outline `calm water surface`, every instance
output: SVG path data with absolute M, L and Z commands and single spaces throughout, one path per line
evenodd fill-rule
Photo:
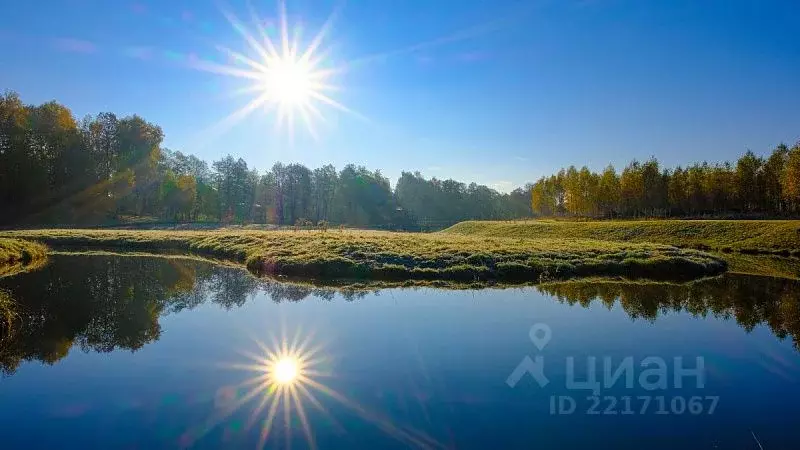
M 24 321 L 0 342 L 0 437 L 3 448 L 282 448 L 592 448 L 731 448 L 764 449 L 798 448 L 800 434 L 800 283 L 788 280 L 732 275 L 682 286 L 605 283 L 576 283 L 506 290 L 452 291 L 425 289 L 392 289 L 368 293 L 338 292 L 259 280 L 242 270 L 195 261 L 142 257 L 94 256 L 55 256 L 43 270 L 0 280 L 0 286 L 19 303 Z M 307 362 L 303 379 L 281 387 L 268 387 L 259 361 L 277 347 L 272 341 L 294 343 Z M 676 369 L 696 369 L 700 357 L 702 369 L 681 378 L 682 387 L 674 386 Z M 600 389 L 597 396 L 582 383 L 590 379 L 593 367 Z

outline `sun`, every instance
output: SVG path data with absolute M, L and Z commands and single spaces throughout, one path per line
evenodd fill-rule
M 295 382 L 300 374 L 301 370 L 298 359 L 291 357 L 284 357 L 273 363 L 272 364 L 269 370 L 272 377 L 275 382 L 282 385 L 290 384 Z
M 273 29 L 251 9 L 252 21 L 255 33 L 230 12 L 223 13 L 235 31 L 243 38 L 249 48 L 249 55 L 218 45 L 217 49 L 228 57 L 230 64 L 221 64 L 205 60 L 195 60 L 192 65 L 198 69 L 243 79 L 253 82 L 235 90 L 233 94 L 244 94 L 250 97 L 248 103 L 216 124 L 214 128 L 228 128 L 259 109 L 275 116 L 275 131 L 287 131 L 293 139 L 295 119 L 302 119 L 311 138 L 318 139 L 315 122 L 326 122 L 326 117 L 320 108 L 324 106 L 360 116 L 331 97 L 331 92 L 341 89 L 334 82 L 333 77 L 344 69 L 332 67 L 328 51 L 320 48 L 332 22 L 333 13 L 307 47 L 301 47 L 301 33 L 299 27 L 289 28 L 284 1 L 279 1 L 279 25 L 278 36 L 271 35 Z
M 312 82 L 312 68 L 306 64 L 289 57 L 288 59 L 278 58 L 271 62 L 263 74 L 261 85 L 263 91 L 273 98 L 284 108 L 292 108 L 303 107 L 308 104 L 315 86 Z

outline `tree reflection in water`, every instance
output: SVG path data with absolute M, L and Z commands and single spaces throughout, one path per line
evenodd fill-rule
M 193 308 L 209 300 L 227 309 L 241 306 L 259 291 L 263 291 L 276 302 L 301 300 L 311 295 L 330 300 L 335 295 L 333 290 L 260 280 L 244 270 L 194 260 L 146 257 L 100 256 L 63 256 L 55 255 L 44 269 L 0 280 L 0 288 L 17 303 L 14 324 L 0 324 L 0 373 L 13 374 L 21 362 L 36 360 L 51 364 L 66 356 L 73 346 L 78 346 L 84 351 L 109 352 L 119 349 L 134 351 L 159 338 L 161 330 L 159 320 L 160 316 Z M 360 296 L 365 293 L 351 293 L 349 299 Z
M 333 299 L 337 292 L 332 289 L 285 283 L 256 278 L 244 270 L 188 259 L 110 256 L 63 256 L 55 255 L 48 266 L 38 271 L 0 279 L 0 288 L 10 295 L 17 305 L 15 323 L 10 327 L 5 323 L 0 324 L 0 373 L 13 374 L 21 362 L 36 360 L 51 364 L 63 358 L 76 344 L 84 351 L 108 352 L 118 349 L 134 351 L 160 337 L 159 317 L 189 309 L 209 301 L 228 309 L 241 306 L 258 292 L 263 292 L 275 302 L 302 300 L 310 296 L 327 300 Z M 780 338 L 792 337 L 795 348 L 800 349 L 800 280 L 738 275 L 724 276 L 686 284 L 634 283 L 603 281 L 581 281 L 540 285 L 535 288 L 566 303 L 587 306 L 598 300 L 610 308 L 618 302 L 630 318 L 654 321 L 659 315 L 673 311 L 685 311 L 695 315 L 734 319 L 748 332 L 760 324 L 765 324 Z M 363 297 L 367 293 L 355 290 L 338 294 L 350 301 Z
M 800 352 L 800 280 L 747 275 L 728 274 L 719 277 L 683 284 L 615 282 L 611 281 L 577 281 L 562 283 L 543 284 L 536 287 L 539 291 L 556 297 L 559 301 L 588 307 L 595 301 L 600 301 L 610 309 L 618 302 L 623 310 L 633 319 L 643 319 L 653 322 L 662 314 L 684 311 L 699 317 L 711 316 L 723 319 L 734 318 L 739 325 L 750 333 L 757 325 L 764 324 L 780 339 L 791 338 L 795 348 Z

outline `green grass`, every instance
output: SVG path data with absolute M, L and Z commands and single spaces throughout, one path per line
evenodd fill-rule
M 401 233 L 370 231 L 263 231 L 241 230 L 188 231 L 124 230 L 27 230 L 0 233 L 4 237 L 37 240 L 58 249 L 122 249 L 126 251 L 187 252 L 245 263 L 250 270 L 262 274 L 321 279 L 414 280 L 451 280 L 461 282 L 516 282 L 558 280 L 589 276 L 659 279 L 690 279 L 718 274 L 726 270 L 727 264 L 720 258 L 698 251 L 653 244 L 613 242 L 583 239 L 515 239 L 460 235 L 451 233 Z
M 38 267 L 46 261 L 48 250 L 46 246 L 39 243 L 28 240 L 14 239 L 4 238 L 0 237 L 0 277 L 12 275 L 31 268 Z
M 2 289 L 0 289 L 0 342 L 11 333 L 15 322 L 19 315 L 16 312 L 16 304 L 9 293 Z
M 48 251 L 47 247 L 41 244 L 27 240 L 14 239 L 4 238 L 0 237 L 0 263 L 5 263 L 28 262 L 41 258 L 46 257 Z
M 43 266 L 47 260 L 48 248 L 42 244 L 28 240 L 12 239 L 0 237 L 0 278 L 17 274 L 29 270 Z M 9 293 L 0 288 L 0 344 L 11 333 L 18 318 L 17 306 Z
M 526 221 L 468 221 L 459 223 L 443 231 L 444 234 L 459 235 L 504 237 L 521 239 L 546 238 L 590 239 L 617 242 L 655 243 L 695 249 L 728 252 L 775 254 L 785 256 L 800 256 L 800 221 L 790 220 L 683 220 L 595 221 L 530 220 Z
M 800 258 L 790 257 L 790 258 L 771 255 L 754 255 L 738 253 L 730 253 L 721 255 L 728 263 L 728 272 L 736 274 L 755 275 L 800 280 Z

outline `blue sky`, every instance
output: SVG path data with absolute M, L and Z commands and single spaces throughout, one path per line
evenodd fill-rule
M 0 89 L 16 90 L 29 104 L 55 99 L 69 106 L 77 116 L 104 111 L 140 115 L 164 128 L 166 146 L 212 160 L 231 153 L 264 170 L 276 161 L 299 162 L 314 167 L 330 162 L 340 168 L 349 161 L 380 169 L 393 180 L 404 170 L 420 170 L 424 175 L 478 182 L 506 190 L 571 164 L 599 169 L 610 163 L 620 168 L 632 158 L 645 159 L 653 154 L 668 166 L 697 161 L 734 159 L 748 148 L 762 155 L 779 143 L 800 140 L 800 3 L 795 1 L 493 0 L 287 0 L 289 23 L 299 25 L 306 45 L 334 10 L 339 11 L 321 47 L 328 48 L 327 67 L 348 67 L 330 80 L 342 89 L 329 95 L 359 114 L 321 107 L 326 122 L 316 122 L 317 140 L 297 125 L 293 142 L 273 128 L 274 116 L 258 111 L 226 131 L 213 126 L 251 99 L 233 92 L 248 84 L 240 79 L 197 70 L 192 61 L 232 62 L 215 47 L 220 44 L 255 57 L 225 18 L 223 8 L 251 25 L 245 0 L 179 0 L 51 0 L 47 2 L 5 2 L 0 17 Z M 267 25 L 277 19 L 276 1 L 250 0 Z

